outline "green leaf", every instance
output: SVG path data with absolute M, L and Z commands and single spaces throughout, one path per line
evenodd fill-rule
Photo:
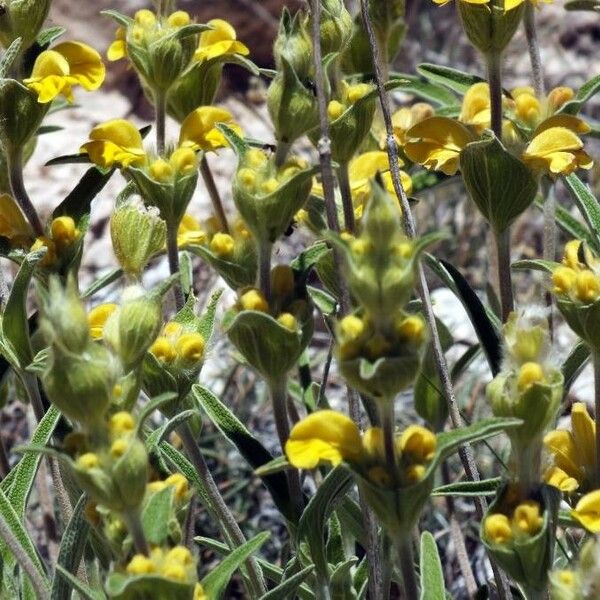
M 98 590 L 91 588 L 66 569 L 59 564 L 55 567 L 58 575 L 66 579 L 70 584 L 81 596 L 85 600 L 105 600 L 106 597 L 104 593 Z
M 452 90 L 462 95 L 464 95 L 471 86 L 477 83 L 485 81 L 483 78 L 448 67 L 427 63 L 423 63 L 417 66 L 417 72 L 427 79 L 439 83 Z
M 502 481 L 502 477 L 498 477 L 475 481 L 462 481 L 440 486 L 434 489 L 431 494 L 433 496 L 464 496 L 468 497 L 487 496 L 495 495 Z
M 123 276 L 123 272 L 121 268 L 117 268 L 110 271 L 101 277 L 95 280 L 82 294 L 82 299 L 87 299 L 91 297 L 104 288 L 114 282 L 118 280 Z
M 589 229 L 597 243 L 600 242 L 600 206 L 598 201 L 587 186 L 574 173 L 564 178 L 565 185 L 573 198 L 577 206 Z
M 36 40 L 38 45 L 44 48 L 50 45 L 57 39 L 62 36 L 66 32 L 66 28 L 59 26 L 53 26 L 55 27 L 50 27 L 43 30 L 39 33 Z
M 308 566 L 284 581 L 280 584 L 261 597 L 261 600 L 288 600 L 292 598 L 296 595 L 297 591 L 300 586 L 314 570 L 314 566 Z
M 160 546 L 166 542 L 169 535 L 168 522 L 172 512 L 173 501 L 175 490 L 173 486 L 168 487 L 153 494 L 143 509 L 142 518 L 142 524 L 144 533 L 149 543 L 155 545 Z
M 211 571 L 208 575 L 203 578 L 201 582 L 203 588 L 207 596 L 212 599 L 217 600 L 221 597 L 234 572 L 271 537 L 269 532 L 262 532 L 251 539 L 241 546 L 230 552 L 228 556 L 215 567 Z
M 437 546 L 433 535 L 428 531 L 424 531 L 421 536 L 420 553 L 420 568 L 421 600 L 445 600 L 446 598 L 442 566 Z
M 563 387 L 565 396 L 567 394 L 575 380 L 588 362 L 590 358 L 590 349 L 585 343 L 579 342 L 572 350 L 563 364 L 561 369 L 564 379 Z
M 588 230 L 588 229 L 573 216 L 572 216 L 568 210 L 557 204 L 555 218 L 557 224 L 570 238 L 579 239 L 585 241 L 596 254 L 600 254 L 600 244 L 596 238 Z M 544 204 L 540 201 L 536 201 L 536 207 L 542 210 Z
M 11 531 L 18 541 L 23 551 L 31 560 L 43 579 L 47 581 L 47 576 L 42 562 L 32 540 L 24 526 L 22 521 L 11 504 L 9 499 L 2 489 L 0 489 L 0 517 Z M 3 550 L 2 554 L 3 560 L 3 564 L 6 564 L 7 558 L 7 549 L 4 543 L 2 543 Z M 14 558 L 12 554 L 8 554 L 12 559 L 11 564 L 14 564 Z
M 511 266 L 512 269 L 517 270 L 532 270 L 541 271 L 547 273 L 552 273 L 556 267 L 556 262 L 539 259 L 524 259 L 526 260 L 515 261 Z
M 331 574 L 330 583 L 331 596 L 337 600 L 355 600 L 355 595 L 352 583 L 351 571 L 358 560 L 358 558 L 354 556 L 337 565 Z
M 444 106 L 456 106 L 458 103 L 458 99 L 454 93 L 448 91 L 447 87 L 426 81 L 417 76 L 392 72 L 390 75 L 391 79 L 399 79 L 402 83 L 395 89 L 409 93 L 426 100 Z M 458 104 L 458 109 L 460 112 L 460 107 Z
M 137 427 L 140 431 L 145 422 L 151 415 L 154 411 L 159 409 L 164 405 L 178 397 L 177 392 L 167 392 L 156 397 L 152 398 L 144 405 L 137 418 Z
M 73 514 L 62 535 L 57 565 L 65 569 L 65 571 L 72 573 L 76 573 L 81 562 L 90 528 L 88 521 L 86 520 L 84 511 L 87 501 L 85 494 L 81 494 L 73 511 Z M 71 600 L 71 589 L 73 586 L 71 581 L 62 577 L 55 577 L 53 581 L 51 593 L 51 600 Z
M 226 125 L 222 123 L 217 123 L 216 126 L 226 138 L 228 142 L 231 147 L 239 157 L 243 156 L 249 147 L 245 140 L 238 135 L 235 131 Z
M 96 166 L 89 168 L 74 188 L 61 203 L 57 206 L 53 212 L 53 218 L 66 215 L 72 217 L 76 223 L 85 215 L 89 214 L 91 207 L 91 202 L 105 186 L 108 182 L 115 170 L 101 171 Z
M 439 433 L 437 437 L 438 443 L 438 452 L 441 457 L 445 457 L 454 451 L 458 446 L 483 440 L 503 432 L 507 429 L 517 427 L 523 423 L 521 419 L 495 417 L 482 420 L 478 422 L 465 427 Z
M 306 507 L 300 520 L 297 535 L 298 540 L 306 540 L 309 546 L 312 560 L 320 576 L 328 578 L 328 565 L 326 555 L 325 537 L 327 522 L 336 505 L 348 492 L 353 482 L 351 475 L 343 466 L 339 465 L 329 472 Z
M 322 289 L 311 286 L 307 286 L 306 289 L 312 301 L 321 313 L 325 315 L 332 316 L 336 313 L 338 304 L 336 298 L 328 292 Z
M 101 16 L 106 16 L 113 19 L 115 21 L 120 25 L 127 28 L 133 24 L 134 20 L 116 10 L 111 9 L 107 10 L 100 11 Z
M 146 439 L 146 447 L 149 452 L 153 452 L 156 446 L 157 446 L 167 438 L 170 433 L 191 418 L 198 415 L 197 409 L 189 409 L 178 412 L 157 429 L 152 432 Z
M 436 258 L 429 254 L 425 254 L 425 259 L 428 265 L 440 279 L 460 300 L 468 314 L 484 352 L 493 375 L 499 372 L 502 359 L 500 340 L 498 329 L 500 325 L 497 318 L 490 310 L 486 308 L 460 272 L 448 262 Z
M 600 75 L 597 75 L 582 85 L 577 92 L 574 98 L 566 103 L 559 109 L 558 113 L 577 115 L 585 103 L 600 91 Z M 595 6 L 595 8 L 588 8 L 583 10 L 589 10 L 600 11 L 600 0 L 579 0 L 574 2 L 569 2 L 564 5 L 567 10 L 574 10 L 572 5 L 585 3 L 589 5 Z M 582 10 L 581 8 L 575 10 Z
M 29 334 L 29 327 L 26 308 L 26 301 L 30 282 L 37 264 L 46 253 L 46 249 L 41 249 L 26 256 L 23 260 L 13 283 L 6 305 L 2 314 L 2 320 L 0 324 L 0 330 L 2 341 L 9 349 L 18 362 L 18 367 L 23 369 L 32 361 L 33 357 Z
M 271 454 L 249 431 L 225 405 L 213 394 L 209 390 L 197 384 L 192 387 L 192 392 L 212 422 L 237 449 L 254 470 L 270 463 L 274 460 Z M 296 517 L 291 502 L 287 479 L 284 473 L 276 472 L 260 476 L 271 494 L 273 500 L 281 512 L 288 520 L 295 521 Z
M 23 44 L 21 39 L 23 38 L 19 37 L 14 40 L 6 50 L 4 54 L 0 60 L 0 78 L 5 79 L 10 71 L 16 59 L 19 55 L 22 49 Z
M 206 308 L 200 318 L 197 330 L 204 338 L 206 342 L 211 339 L 214 328 L 217 306 L 223 292 L 223 290 L 216 290 L 212 295 Z

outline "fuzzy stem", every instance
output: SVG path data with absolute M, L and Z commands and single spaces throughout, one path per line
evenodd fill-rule
M 401 183 L 398 150 L 393 128 L 390 103 L 384 85 L 380 63 L 380 54 L 369 14 L 367 0 L 361 0 L 361 9 L 363 21 L 371 49 L 375 76 L 386 132 L 387 149 L 394 191 L 402 208 L 404 229 L 407 236 L 414 239 L 416 233 L 416 227 L 406 193 Z M 448 405 L 449 413 L 453 428 L 459 428 L 463 423 L 458 407 L 450 374 L 440 339 L 427 283 L 422 265 L 419 264 L 417 275 L 417 287 L 423 306 L 423 310 L 431 335 L 435 365 L 441 382 L 442 391 Z M 467 478 L 471 481 L 480 481 L 479 471 L 475 462 L 472 448 L 468 443 L 459 448 L 459 454 Z M 493 561 L 492 567 L 498 588 L 499 599 L 505 600 L 511 597 L 510 589 L 506 578 L 497 568 Z M 484 498 L 479 497 L 474 500 L 478 517 L 482 518 L 487 508 L 487 503 Z
M 156 138 L 157 152 L 160 157 L 163 157 L 165 152 L 166 128 L 166 121 L 167 95 L 165 91 L 159 90 L 154 92 L 155 108 L 156 130 Z
M 48 585 L 28 554 L 23 549 L 21 544 L 16 537 L 3 518 L 0 516 L 0 537 L 9 549 L 17 562 L 26 574 L 30 580 L 36 596 L 37 600 L 48 600 L 50 596 Z
M 9 177 L 13 195 L 32 227 L 34 232 L 37 237 L 43 236 L 44 229 L 38 214 L 24 186 L 23 173 L 23 158 L 22 149 L 18 149 L 8 154 L 9 172 Z
M 554 262 L 556 255 L 556 223 L 555 219 L 556 207 L 556 198 L 553 185 L 548 182 L 546 186 L 542 181 L 542 189 L 546 190 L 543 208 L 543 217 L 544 221 L 543 230 L 543 259 Z M 553 294 L 548 290 L 545 295 L 545 303 L 549 311 L 548 318 L 550 334 L 553 338 L 554 327 L 553 306 Z
M 276 149 L 275 158 L 275 164 L 277 168 L 280 168 L 285 162 L 291 147 L 290 143 L 280 141 L 277 145 Z
M 397 550 L 400 569 L 402 576 L 404 591 L 404 596 L 407 600 L 419 598 L 418 588 L 415 573 L 414 561 L 412 543 L 409 532 L 397 543 Z
M 542 438 L 530 439 L 529 441 L 521 447 L 517 447 L 514 455 L 517 471 L 517 477 L 522 497 L 527 498 L 534 489 L 539 486 L 541 478 L 541 472 Z
M 491 121 L 491 128 L 498 140 L 502 140 L 502 90 L 501 67 L 501 54 L 497 52 L 490 52 L 487 56 L 487 72 L 490 95 Z
M 539 97 L 545 94 L 545 90 L 541 60 L 539 43 L 538 43 L 535 19 L 535 10 L 532 2 L 525 2 L 524 25 L 532 69 L 532 76 L 535 93 Z
M 349 233 L 353 234 L 355 230 L 355 226 L 354 209 L 352 199 L 351 188 L 349 178 L 349 174 L 348 163 L 342 163 L 339 168 L 338 175 L 343 209 L 345 230 Z
M 170 272 L 172 275 L 179 273 L 179 251 L 177 241 L 177 231 L 178 227 L 176 223 L 169 222 L 167 225 L 167 252 Z M 176 309 L 178 311 L 182 309 L 185 304 L 185 300 L 180 282 L 178 281 L 174 284 L 173 291 Z
M 395 482 L 397 478 L 396 454 L 395 447 L 395 415 L 393 399 L 387 399 L 380 404 L 381 419 L 384 439 L 384 451 L 387 470 Z
M 207 160 L 206 155 L 203 155 L 200 161 L 200 171 L 210 198 L 212 203 L 213 209 L 219 221 L 221 229 L 224 233 L 229 233 L 230 231 L 226 215 L 219 192 Z
M 509 315 L 514 309 L 514 304 L 511 272 L 510 241 L 510 229 L 508 226 L 503 232 L 495 232 L 496 247 L 498 260 L 498 282 L 500 297 L 502 320 L 504 324 L 507 320 Z
M 139 511 L 135 510 L 127 512 L 122 515 L 126 526 L 132 538 L 136 551 L 141 554 L 148 556 L 149 554 L 149 547 L 144 533 Z
M 595 453 L 596 457 L 595 472 L 596 485 L 600 487 L 600 352 L 594 351 L 593 356 L 594 382 L 595 418 L 596 425 L 595 432 L 595 445 L 596 443 Z
M 259 267 L 258 272 L 258 287 L 268 304 L 270 304 L 271 298 L 271 269 L 272 247 L 271 243 L 259 241 L 257 245 L 258 255 L 258 263 Z
M 212 476 L 199 446 L 188 424 L 184 423 L 177 429 L 189 459 L 192 463 L 204 485 L 204 490 L 209 498 L 212 510 L 217 520 L 217 524 L 221 530 L 225 538 L 230 541 L 231 549 L 245 544 L 246 540 L 233 515 L 227 506 Z M 254 558 L 249 557 L 245 563 L 249 581 L 248 592 L 250 598 L 258 598 L 266 593 L 265 584 L 260 570 Z

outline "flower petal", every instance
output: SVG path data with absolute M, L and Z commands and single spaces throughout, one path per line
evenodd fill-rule
M 70 68 L 70 76 L 75 78 L 80 85 L 86 90 L 91 91 L 98 89 L 104 81 L 106 73 L 106 68 L 99 53 L 91 47 L 83 43 L 70 41 L 72 42 L 65 42 L 54 47 L 53 50 L 66 58 Z
M 595 490 L 585 495 L 580 499 L 575 508 L 571 513 L 573 517 L 579 521 L 587 530 L 593 533 L 600 533 L 600 490 Z

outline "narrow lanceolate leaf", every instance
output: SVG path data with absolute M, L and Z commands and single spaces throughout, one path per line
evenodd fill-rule
M 574 115 L 578 114 L 585 103 L 600 91 L 600 75 L 597 75 L 582 85 L 577 92 L 574 98 L 563 105 L 558 112 L 561 113 Z M 565 9 L 570 10 L 590 10 L 600 12 L 600 2 L 597 0 L 577 0 L 565 3 Z M 583 9 L 582 5 L 587 7 Z M 576 6 L 579 8 L 574 8 Z
M 42 579 L 47 580 L 45 569 L 34 544 L 24 526 L 22 521 L 17 514 L 5 493 L 0 489 L 0 518 L 7 526 L 18 542 L 22 551 L 31 561 Z M 3 563 L 6 564 L 6 560 L 5 556 L 7 549 L 3 543 Z M 14 564 L 15 556 L 10 555 Z
M 28 498 L 33 487 L 36 475 L 42 456 L 40 453 L 26 453 L 13 470 L 15 473 L 13 482 L 7 494 L 9 500 L 12 506 L 21 519 L 24 519 Z M 60 413 L 56 407 L 51 406 L 38 425 L 30 441 L 31 445 L 36 446 L 46 446 L 52 435 L 60 417 Z
M 417 72 L 427 79 L 439 83 L 456 92 L 462 95 L 474 84 L 484 81 L 484 79 L 480 77 L 466 73 L 456 69 L 428 63 L 423 63 L 417 66 Z
M 430 532 L 424 531 L 421 536 L 420 553 L 420 572 L 421 594 L 421 600 L 445 600 L 446 596 L 443 575 L 442 566 L 438 550 L 434 537 Z
M 260 599 L 263 600 L 287 600 L 295 597 L 297 591 L 300 586 L 312 572 L 315 568 L 312 566 L 308 566 L 286 580 L 271 590 Z
M 572 350 L 563 364 L 561 369 L 564 379 L 564 394 L 567 394 L 575 380 L 588 362 L 590 358 L 590 349 L 585 343 L 580 342 Z
M 423 99 L 437 104 L 441 106 L 457 106 L 460 112 L 457 96 L 442 85 L 426 81 L 417 76 L 401 73 L 391 73 L 390 77 L 394 79 L 398 79 L 402 82 L 396 89 L 410 93 Z
M 242 455 L 255 470 L 273 461 L 273 456 L 264 447 L 223 403 L 207 389 L 199 385 L 194 385 L 192 391 L 195 397 L 201 405 L 213 423 L 238 450 Z M 277 472 L 261 476 L 272 496 L 274 502 L 285 517 L 293 520 L 294 515 L 285 473 Z
M 207 596 L 212 599 L 217 600 L 222 597 L 224 591 L 235 571 L 265 543 L 270 536 L 270 532 L 262 532 L 234 550 L 230 552 L 228 556 L 220 562 L 218 566 L 212 569 L 210 573 L 201 581 L 202 586 Z
M 326 556 L 325 534 L 328 520 L 337 503 L 345 496 L 352 484 L 352 479 L 350 474 L 341 464 L 330 472 L 319 487 L 316 493 L 311 499 L 305 509 L 300 520 L 297 536 L 299 540 L 304 540 L 308 542 L 312 559 L 316 569 L 323 577 L 328 577 L 328 566 Z
M 510 266 L 514 270 L 534 270 L 541 271 L 547 273 L 552 273 L 556 266 L 556 262 L 540 259 L 527 259 L 523 260 L 517 261 Z
M 2 316 L 0 331 L 3 344 L 10 351 L 12 356 L 7 358 L 13 358 L 17 360 L 18 364 L 14 366 L 24 369 L 31 361 L 33 357 L 29 334 L 29 328 L 26 309 L 26 300 L 30 282 L 36 265 L 45 254 L 45 249 L 30 253 L 24 259 L 16 276 Z
M 0 78 L 6 78 L 13 64 L 17 57 L 20 53 L 22 49 L 22 38 L 18 37 L 12 42 L 0 60 Z
M 110 271 L 98 279 L 95 280 L 82 294 L 82 299 L 86 299 L 91 297 L 99 291 L 105 287 L 118 280 L 123 276 L 123 272 L 121 268 L 117 268 Z
M 597 242 L 600 240 L 600 206 L 597 200 L 587 185 L 580 180 L 577 175 L 573 173 L 564 178 L 565 185 L 573 198 L 583 218 Z
M 555 220 L 560 229 L 564 232 L 571 238 L 577 239 L 585 241 L 596 254 L 600 254 L 600 244 L 597 238 L 588 231 L 587 227 L 571 214 L 568 210 L 557 204 L 556 211 Z M 543 203 L 535 201 L 536 207 L 543 210 Z
M 498 477 L 477 481 L 463 481 L 436 487 L 432 492 L 431 496 L 467 496 L 467 497 L 495 495 L 502 481 L 502 478 Z
M 74 575 L 59 564 L 57 566 L 57 573 L 56 578 L 61 577 L 68 581 L 72 588 L 77 591 L 83 600 L 105 600 L 106 596 L 103 592 L 97 589 L 93 589 L 81 581 Z
M 87 501 L 86 495 L 82 493 L 73 511 L 72 517 L 66 527 L 62 536 L 58 559 L 58 565 L 71 573 L 76 573 L 81 561 L 90 527 L 85 517 L 84 511 Z M 56 576 L 54 579 L 51 592 L 51 600 L 70 600 L 73 586 L 72 582 L 67 578 Z

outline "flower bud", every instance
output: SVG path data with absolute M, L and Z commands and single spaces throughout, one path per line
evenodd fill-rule
M 142 205 L 128 203 L 117 206 L 110 218 L 110 228 L 113 250 L 122 269 L 128 274 L 139 279 L 150 259 L 164 247 L 166 240 L 166 223 L 160 217 L 156 208 L 152 207 L 147 209 Z
M 324 0 L 322 3 L 320 29 L 320 38 L 322 55 L 326 56 L 331 53 L 343 51 L 345 47 L 349 42 L 351 37 L 353 25 L 352 17 L 346 8 L 343 0 Z
M 294 71 L 301 80 L 306 79 L 313 72 L 312 55 L 312 44 L 310 35 L 307 27 L 308 23 L 305 14 L 299 10 L 293 17 L 285 6 L 281 16 L 278 35 L 274 43 L 273 54 L 278 71 L 283 70 L 286 65 Z M 324 52 L 324 56 L 328 53 Z

